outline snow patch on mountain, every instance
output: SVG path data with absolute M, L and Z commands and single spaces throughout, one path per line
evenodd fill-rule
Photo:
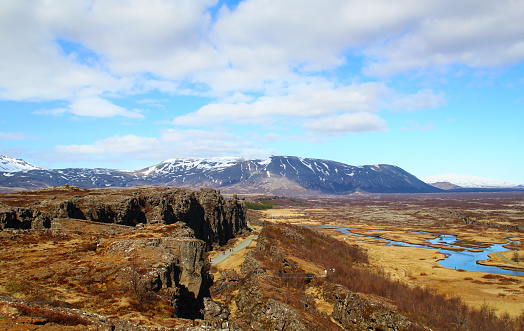
M 15 172 L 33 170 L 43 170 L 43 168 L 38 167 L 31 164 L 23 160 L 5 156 L 0 154 L 0 172 Z
M 169 159 L 151 167 L 142 170 L 144 175 L 159 174 L 166 174 L 179 171 L 186 171 L 191 169 L 208 170 L 217 170 L 227 168 L 245 159 L 238 157 L 221 157 L 199 158 L 179 157 L 181 158 L 175 158 Z
M 443 175 L 439 175 L 426 177 L 420 179 L 430 185 L 437 183 L 445 183 L 445 182 L 465 188 L 511 188 L 520 186 L 524 187 L 524 183 L 520 183 L 516 182 L 497 179 L 464 175 L 452 174 L 447 174 Z
M 271 157 L 261 161 L 257 163 L 262 166 L 266 166 L 270 164 L 272 162 L 272 158 Z

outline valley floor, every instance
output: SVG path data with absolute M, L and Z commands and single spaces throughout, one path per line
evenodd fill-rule
M 445 254 L 429 247 L 429 241 L 437 236 L 432 233 L 457 235 L 457 244 L 446 249 L 458 251 L 482 249 L 486 243 L 512 243 L 503 247 L 501 252 L 492 254 L 483 264 L 524 271 L 524 233 L 523 231 L 516 231 L 510 226 L 524 226 L 524 196 L 521 192 L 513 194 L 481 194 L 453 195 L 375 196 L 368 199 L 363 198 L 332 200 L 309 200 L 306 205 L 296 209 L 283 205 L 278 209 L 264 211 L 264 220 L 272 222 L 312 226 L 318 230 L 350 244 L 355 244 L 365 249 L 369 256 L 371 264 L 382 268 L 394 278 L 410 284 L 430 287 L 443 294 L 460 297 L 467 304 L 479 308 L 486 304 L 498 314 L 508 313 L 513 316 L 521 315 L 524 306 L 524 272 L 519 275 L 511 275 L 494 272 L 467 271 L 467 267 L 444 268 L 439 262 L 445 258 Z M 427 248 L 395 246 L 387 246 L 388 241 L 393 241 L 428 246 Z M 353 228 L 353 234 L 340 232 L 334 227 Z M 464 218 L 475 219 L 477 224 L 465 224 Z M 523 257 L 517 263 L 511 259 L 517 254 Z

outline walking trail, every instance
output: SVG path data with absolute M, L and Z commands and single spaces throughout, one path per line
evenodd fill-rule
M 223 261 L 229 257 L 232 254 L 241 250 L 245 248 L 251 244 L 252 240 L 256 240 L 258 237 L 258 235 L 253 237 L 248 238 L 241 242 L 241 243 L 230 250 L 228 250 L 220 254 L 211 260 L 211 264 L 212 266 L 217 264 Z

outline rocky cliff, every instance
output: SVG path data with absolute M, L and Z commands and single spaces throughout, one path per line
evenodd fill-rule
M 384 298 L 352 292 L 340 285 L 330 284 L 326 284 L 323 288 L 323 295 L 326 300 L 334 305 L 332 314 L 332 318 L 342 325 L 345 329 L 352 330 L 374 330 L 395 331 L 408 329 L 412 324 L 406 317 L 398 313 L 396 307 L 392 304 L 387 304 Z
M 48 227 L 52 218 L 69 218 L 131 226 L 139 224 L 171 224 L 182 222 L 192 229 L 195 237 L 204 241 L 208 250 L 214 247 L 223 245 L 247 228 L 245 205 L 235 197 L 226 199 L 218 191 L 211 189 L 203 189 L 198 192 L 184 189 L 145 188 L 122 190 L 75 190 L 69 187 L 68 194 L 55 194 L 61 190 L 54 191 L 48 190 L 22 193 L 12 195 L 21 197 L 28 196 L 28 202 L 35 196 L 39 196 L 31 207 L 18 208 L 7 206 L 0 208 L 0 220 L 2 228 L 17 228 L 26 229 L 38 227 Z
M 159 294 L 161 297 L 168 298 L 174 308 L 175 316 L 192 319 L 204 318 L 204 298 L 210 296 L 209 288 L 212 284 L 212 280 L 208 272 L 210 266 L 205 249 L 206 245 L 203 241 L 189 236 L 175 237 L 152 238 L 142 239 L 131 239 L 114 242 L 101 242 L 101 246 L 108 246 L 104 252 L 105 256 L 131 256 L 130 263 L 127 267 L 121 270 L 121 278 L 131 277 L 130 282 L 134 285 L 142 287 L 142 289 L 134 289 L 138 300 L 147 300 L 148 291 Z
M 40 229 L 49 228 L 51 224 L 51 215 L 49 214 L 33 208 L 27 208 L 21 207 L 13 208 L 5 207 L 0 209 L 0 230 L 11 228 L 12 229 Z
M 198 192 L 182 189 L 145 188 L 121 190 L 86 190 L 65 186 L 53 189 L 0 195 L 0 229 L 13 231 L 0 231 L 1 239 L 5 243 L 6 255 L 21 245 L 17 242 L 30 242 L 34 245 L 46 247 L 36 259 L 35 270 L 29 270 L 33 283 L 27 287 L 42 289 L 46 297 L 56 292 L 64 284 L 70 285 L 71 296 L 91 295 L 83 300 L 99 307 L 98 299 L 104 298 L 110 305 L 114 298 L 123 295 L 129 298 L 123 301 L 144 311 L 161 307 L 165 314 L 188 319 L 205 319 L 213 325 L 227 324 L 228 311 L 210 299 L 209 289 L 213 281 L 208 271 L 210 267 L 207 251 L 225 244 L 231 239 L 247 230 L 244 204 L 235 197 L 225 198 L 217 190 L 203 189 Z M 25 271 L 17 271 L 10 282 L 18 284 L 17 276 Z M 5 270 L 16 270 L 15 265 Z

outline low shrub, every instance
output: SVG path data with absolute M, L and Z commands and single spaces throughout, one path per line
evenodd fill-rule
M 88 320 L 80 316 L 75 315 L 60 311 L 46 308 L 36 307 L 32 307 L 20 304 L 15 304 L 14 307 L 23 315 L 33 317 L 43 318 L 47 320 L 52 323 L 69 326 L 86 325 L 91 324 Z
M 357 246 L 352 246 L 308 228 L 286 224 L 267 224 L 259 235 L 270 240 L 271 246 L 282 247 L 297 257 L 308 260 L 314 263 L 334 272 L 328 272 L 324 280 L 346 286 L 350 291 L 372 294 L 387 298 L 396 302 L 398 309 L 414 320 L 438 330 L 524 330 L 524 311 L 518 318 L 511 318 L 508 314 L 497 317 L 493 309 L 488 306 L 484 306 L 480 309 L 470 308 L 457 297 L 448 297 L 428 288 L 412 286 L 398 280 L 393 279 L 383 271 L 363 267 L 368 261 L 367 254 Z M 498 275 L 487 274 L 482 278 L 489 279 L 501 279 Z
M 257 210 L 264 210 L 271 209 L 278 204 L 269 201 L 263 200 L 265 201 L 261 201 L 261 203 L 247 202 L 246 200 L 245 204 L 248 209 Z

